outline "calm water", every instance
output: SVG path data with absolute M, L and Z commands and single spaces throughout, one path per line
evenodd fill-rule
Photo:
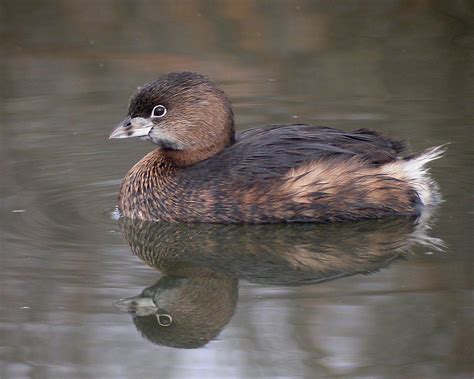
M 470 1 L 341 1 L 337 2 L 303 1 L 258 2 L 241 0 L 232 2 L 75 1 L 4 1 L 1 7 L 2 57 L 0 257 L 0 378 L 238 378 L 271 377 L 467 378 L 474 376 L 474 257 L 472 243 L 474 87 L 474 8 Z M 166 72 L 185 69 L 202 72 L 214 78 L 232 98 L 240 130 L 259 124 L 304 122 L 349 129 L 367 127 L 407 140 L 413 150 L 450 142 L 446 157 L 432 164 L 432 173 L 440 185 L 445 201 L 427 221 L 417 225 L 401 220 L 322 226 L 213 226 L 157 225 L 112 218 L 119 183 L 128 168 L 153 147 L 141 141 L 108 141 L 108 132 L 126 113 L 127 100 L 136 87 Z M 126 300 L 114 305 L 120 299 L 134 297 L 162 304 L 172 318 L 171 326 L 164 315 L 159 326 L 157 318 Z M 122 310 L 135 310 L 135 318 Z

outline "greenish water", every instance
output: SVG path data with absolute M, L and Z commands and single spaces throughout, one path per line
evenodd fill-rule
M 274 1 L 195 1 L 167 2 L 106 0 L 101 2 L 43 1 L 2 2 L 2 53 L 0 150 L 0 378 L 239 378 L 272 377 L 470 378 L 474 373 L 474 321 L 472 220 L 474 93 L 474 9 L 470 1 Z M 367 127 L 406 140 L 413 151 L 450 142 L 446 156 L 430 165 L 446 201 L 419 226 L 400 220 L 333 225 L 221 226 L 153 225 L 112 218 L 121 177 L 153 146 L 140 141 L 108 141 L 109 130 L 124 117 L 128 99 L 136 87 L 168 71 L 194 70 L 211 76 L 231 97 L 239 130 L 266 123 L 308 123 L 348 129 Z M 172 317 L 172 326 L 157 325 L 156 317 L 130 315 L 119 310 L 138 310 L 118 300 L 139 295 L 161 304 Z

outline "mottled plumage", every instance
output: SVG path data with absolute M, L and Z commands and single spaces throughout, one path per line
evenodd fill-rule
M 386 217 L 392 215 L 417 216 L 421 208 L 436 201 L 436 187 L 423 168 L 425 163 L 440 156 L 442 151 L 438 148 L 430 149 L 421 154 L 403 158 L 403 144 L 364 129 L 348 132 L 330 128 L 306 125 L 278 125 L 254 128 L 234 136 L 233 115 L 229 102 L 223 93 L 208 80 L 197 74 L 180 73 L 169 75 L 144 87 L 131 100 L 128 120 L 138 118 L 148 134 L 137 134 L 161 146 L 146 156 L 131 169 L 124 179 L 119 196 L 119 207 L 124 216 L 146 220 L 179 222 L 235 223 L 308 222 L 326 222 Z M 159 119 L 151 117 L 152 123 L 147 124 L 146 114 L 158 104 L 166 104 L 167 114 Z

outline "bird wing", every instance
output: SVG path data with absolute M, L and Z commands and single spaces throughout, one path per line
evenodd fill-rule
M 357 156 L 368 165 L 376 166 L 396 160 L 404 148 L 403 143 L 382 136 L 376 132 L 365 129 L 361 129 L 349 132 L 326 127 L 295 124 L 297 125 L 274 125 L 255 128 L 239 133 L 236 137 L 236 142 L 219 154 L 186 169 L 188 179 L 208 177 L 210 181 L 237 181 L 241 184 L 246 184 L 260 180 L 278 177 L 286 174 L 289 170 L 307 162 L 329 159 L 347 159 Z

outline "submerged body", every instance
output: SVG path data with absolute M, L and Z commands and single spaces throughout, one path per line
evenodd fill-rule
M 426 207 L 437 202 L 437 189 L 423 165 L 439 157 L 443 151 L 439 148 L 429 149 L 421 154 L 403 157 L 403 144 L 368 130 L 348 132 L 330 128 L 305 125 L 279 125 L 256 128 L 234 135 L 232 110 L 226 96 L 208 80 L 197 74 L 189 73 L 169 74 L 143 88 L 131 99 L 128 118 L 114 130 L 111 137 L 119 138 L 137 136 L 150 140 L 158 146 L 135 165 L 124 178 L 119 195 L 119 208 L 123 216 L 144 220 L 178 222 L 233 223 L 327 222 L 398 216 L 417 216 Z

